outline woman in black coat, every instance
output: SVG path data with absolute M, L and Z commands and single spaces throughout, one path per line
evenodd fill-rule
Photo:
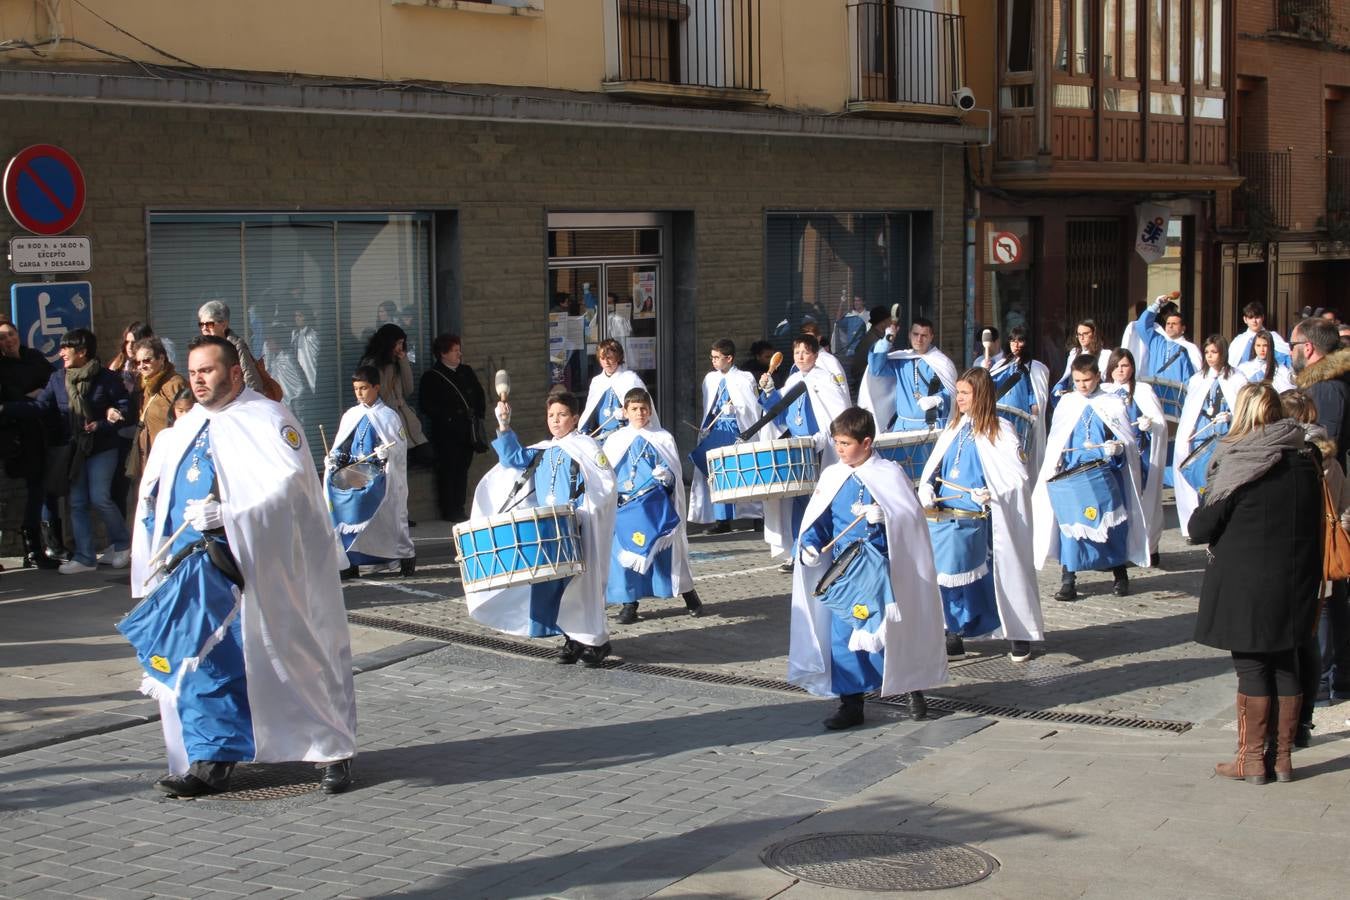
M 432 343 L 436 362 L 421 378 L 418 395 L 420 409 L 427 419 L 430 439 L 435 452 L 434 466 L 441 517 L 455 524 L 468 518 L 465 512 L 468 472 L 474 452 L 472 426 L 474 421 L 485 416 L 486 408 L 484 392 L 474 371 L 462 361 L 461 339 L 457 335 L 442 334 Z
M 1268 779 L 1263 755 L 1268 722 L 1274 707 L 1277 721 L 1274 775 L 1279 782 L 1292 780 L 1291 752 L 1298 725 L 1301 700 L 1296 648 L 1314 626 L 1322 567 L 1322 515 L 1321 470 L 1298 422 L 1284 418 L 1278 394 L 1268 383 L 1245 385 L 1239 393 L 1232 428 L 1222 440 L 1210 465 L 1205 503 L 1191 517 L 1190 534 L 1198 542 L 1209 542 L 1208 559 L 1196 621 L 1195 641 L 1231 651 L 1237 676 L 1238 752 L 1233 762 L 1215 765 L 1216 774 L 1263 785 Z

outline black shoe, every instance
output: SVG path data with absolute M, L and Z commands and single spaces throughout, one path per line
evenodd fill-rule
M 761 518 L 752 519 L 752 530 L 757 533 L 763 533 L 764 529 L 764 520 Z
M 960 635 L 947 633 L 945 637 L 946 641 L 946 651 L 948 658 L 963 658 L 965 654 L 964 644 Z
M 1160 552 L 1153 552 L 1150 557 L 1150 566 L 1153 568 L 1160 568 Z
M 1112 591 L 1115 596 L 1124 597 L 1129 595 L 1129 581 L 1127 576 L 1119 576 L 1114 579 Z
M 908 703 L 912 720 L 921 720 L 926 719 L 928 711 L 928 707 L 926 699 L 921 691 L 911 691 L 908 695 Z
M 556 659 L 559 664 L 568 665 L 573 664 L 581 658 L 583 646 L 570 638 L 565 638 L 563 645 L 559 648 Z
M 61 564 L 50 558 L 45 551 L 39 529 L 33 528 L 26 528 L 21 531 L 26 551 L 22 563 L 22 568 L 58 569 Z
M 417 522 L 409 518 L 407 521 L 409 528 L 413 528 L 417 526 Z
M 604 661 L 609 655 L 611 651 L 611 646 L 608 641 L 599 646 L 581 646 L 580 658 L 584 666 L 588 668 L 597 668 L 601 667 Z
M 61 519 L 54 519 L 40 523 L 40 529 L 41 540 L 48 558 L 58 563 L 67 562 L 71 558 L 64 545 L 63 525 Z
M 1030 659 L 1032 655 L 1032 651 L 1031 642 L 1025 641 L 1013 640 L 1010 643 L 1009 660 L 1013 662 L 1023 662 Z
M 703 605 L 700 598 L 695 590 L 691 590 L 682 595 L 686 605 L 688 613 L 691 617 L 701 617 L 704 613 Z
M 156 782 L 156 787 L 171 797 L 195 797 L 225 792 L 235 763 L 226 762 L 198 761 L 191 764 L 187 773 L 182 776 L 168 776 Z
M 862 724 L 864 720 L 864 703 L 862 694 L 847 694 L 840 696 L 840 706 L 837 711 L 822 723 L 827 730 L 842 730 Z
M 406 577 L 411 576 L 415 573 L 416 567 L 416 556 L 403 559 L 400 562 L 399 573 L 401 577 Z
M 1078 597 L 1076 590 L 1076 582 L 1073 578 L 1062 581 L 1060 588 L 1053 596 L 1053 600 L 1067 602 L 1076 600 Z
M 322 791 L 327 794 L 337 794 L 345 791 L 351 786 L 351 760 L 347 759 L 323 766 L 320 786 Z
M 779 566 L 779 572 L 787 574 L 791 574 L 794 569 L 794 563 L 791 559 Z
M 636 623 L 638 620 L 637 609 L 639 605 L 635 602 L 623 604 L 621 609 L 617 617 L 617 624 L 628 625 Z
M 353 565 L 345 569 L 340 572 L 340 580 L 348 580 L 360 577 L 359 576 L 359 566 Z
M 722 520 L 716 522 L 704 531 L 705 534 L 716 535 L 727 534 L 732 530 L 730 521 Z
M 1298 748 L 1308 748 L 1311 744 L 1311 737 L 1312 731 L 1315 726 L 1311 723 L 1300 722 L 1295 733 L 1294 746 Z

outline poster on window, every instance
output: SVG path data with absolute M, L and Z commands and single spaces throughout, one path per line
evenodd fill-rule
M 633 319 L 639 319 L 655 318 L 656 271 L 642 271 L 634 273 L 633 286 Z
M 631 369 L 640 370 L 651 370 L 657 367 L 656 349 L 656 339 L 652 337 L 629 337 L 627 341 L 625 360 Z

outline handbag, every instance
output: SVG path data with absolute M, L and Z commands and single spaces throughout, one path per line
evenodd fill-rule
M 1323 582 L 1334 581 L 1350 578 L 1350 537 L 1341 525 L 1336 503 L 1332 496 L 1326 479 L 1323 477 L 1322 484 L 1324 501 Z
M 484 418 L 472 415 L 472 408 L 456 384 L 442 372 L 431 369 L 451 386 L 459 396 L 469 414 L 471 447 L 474 452 L 479 454 L 486 453 L 490 448 L 490 441 L 487 431 Z

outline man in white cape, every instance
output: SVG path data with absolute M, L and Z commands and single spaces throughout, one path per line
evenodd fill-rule
M 697 524 L 714 523 L 707 533 L 722 534 L 731 531 L 730 522 L 736 518 L 763 518 L 762 504 L 757 501 L 744 501 L 731 504 L 715 504 L 710 500 L 706 455 L 708 450 L 734 443 L 738 434 L 750 428 L 759 418 L 760 411 L 754 376 L 735 366 L 735 344 L 727 338 L 715 342 L 711 350 L 712 370 L 705 375 L 702 385 L 703 409 L 698 443 L 690 458 L 694 465 L 694 476 L 691 480 L 688 521 Z
M 324 493 L 329 503 L 337 536 L 347 553 L 349 566 L 344 575 L 354 578 L 360 565 L 382 565 L 393 562 L 404 577 L 413 574 L 415 567 L 415 550 L 408 526 L 407 437 L 401 416 L 379 397 L 379 371 L 372 366 L 360 366 L 354 373 L 353 386 L 358 402 L 343 414 L 324 470 Z M 332 480 L 335 474 L 367 457 L 369 465 L 379 468 L 383 475 L 383 497 L 373 515 L 356 521 L 342 501 L 348 489 L 336 487 Z
M 947 681 L 947 663 L 943 641 L 943 616 L 927 525 L 909 480 L 901 468 L 871 450 L 875 426 L 869 414 L 855 407 L 844 414 L 866 425 L 860 429 L 851 420 L 835 421 L 835 441 L 842 433 L 848 443 L 838 449 L 842 461 L 825 468 L 807 505 L 799 535 L 801 548 L 793 579 L 788 681 L 818 696 L 841 696 L 841 709 L 824 724 L 833 730 L 862 723 L 864 691 L 874 690 L 881 696 L 911 693 L 911 711 L 917 719 L 927 710 L 922 691 Z M 841 640 L 835 612 L 814 594 L 835 558 L 853 540 L 866 537 L 878 526 L 884 531 L 886 579 L 892 597 L 861 626 Z M 831 524 L 855 515 L 856 489 L 845 489 L 853 477 L 867 490 L 861 511 L 868 524 L 859 523 L 847 533 Z M 859 607 L 875 601 L 874 597 L 860 597 L 854 615 L 864 618 Z M 829 552 L 820 541 L 823 533 L 838 541 Z
M 356 715 L 348 625 L 338 573 L 342 563 L 310 452 L 293 416 L 282 406 L 245 387 L 236 349 L 221 337 L 194 338 L 188 350 L 188 379 L 199 404 L 156 438 L 139 486 L 132 547 L 131 582 L 132 598 L 162 599 L 150 596 L 165 576 L 152 557 L 174 538 L 169 525 L 182 521 L 179 541 L 222 530 L 244 585 L 235 591 L 238 632 L 247 715 L 234 721 L 208 723 L 220 740 L 253 745 L 251 755 L 217 759 L 200 746 L 189 754 L 184 739 L 184 722 L 199 723 L 202 712 L 182 707 L 180 692 L 147 676 L 142 687 L 159 701 L 171 775 L 158 785 L 167 793 L 188 797 L 225 790 L 233 762 L 309 761 L 323 767 L 322 787 L 333 794 L 350 786 L 350 761 L 356 751 Z M 215 644 L 211 642 L 196 659 L 183 661 L 183 677 L 188 677 Z M 201 496 L 184 504 L 174 496 L 190 483 Z M 215 470 L 209 477 L 192 475 L 199 462 Z M 178 661 L 155 662 L 161 672 Z
M 586 401 L 581 412 L 579 427 L 582 433 L 601 441 L 624 424 L 622 411 L 623 397 L 634 388 L 646 389 L 646 385 L 637 373 L 626 367 L 623 346 L 615 339 L 606 339 L 597 345 L 596 356 L 602 370 L 590 380 Z M 655 427 L 660 427 L 659 416 L 652 409 L 652 422 Z
M 504 633 L 530 637 L 564 636 L 557 660 L 568 665 L 580 660 L 589 667 L 599 667 L 611 651 L 604 607 L 616 505 L 616 486 L 613 471 L 598 442 L 575 430 L 579 417 L 577 399 L 569 392 L 555 392 L 547 400 L 547 417 L 551 438 L 523 448 L 511 427 L 511 408 L 504 400 L 497 405 L 498 438 L 492 443 L 502 461 L 485 474 L 475 490 L 470 521 L 457 528 L 487 526 L 489 518 L 498 519 L 522 507 L 571 506 L 578 521 L 585 573 L 563 579 L 479 590 L 466 590 L 467 605 L 472 618 Z M 527 473 L 537 456 L 533 473 Z
M 879 432 L 910 431 L 944 427 L 953 401 L 957 372 L 953 361 L 933 344 L 933 326 L 929 320 L 920 317 L 913 320 L 910 331 L 911 348 L 891 351 L 890 346 L 894 325 L 887 329 L 887 336 L 877 341 L 870 353 L 868 366 L 859 392 L 858 405 L 874 414 Z

